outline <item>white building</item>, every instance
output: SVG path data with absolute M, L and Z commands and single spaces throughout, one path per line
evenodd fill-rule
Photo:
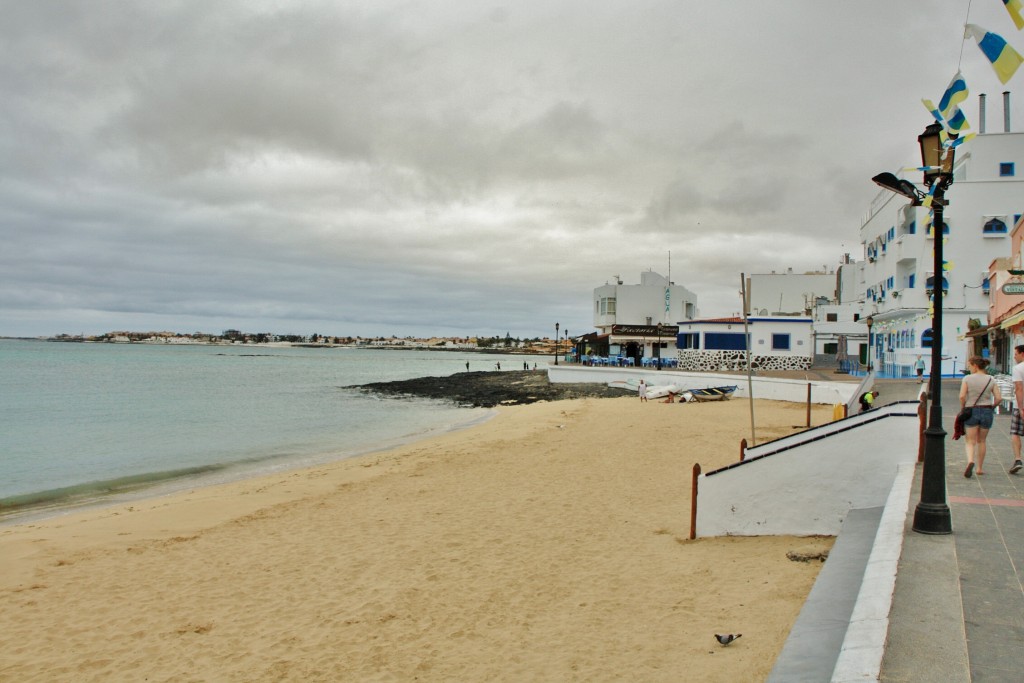
M 1006 131 L 980 134 L 957 148 L 953 183 L 946 192 L 944 256 L 947 270 L 939 276 L 944 290 L 943 323 L 942 374 L 956 374 L 964 369 L 967 353 L 968 322 L 975 318 L 986 324 L 989 307 L 989 266 L 994 258 L 1010 256 L 1010 230 L 1024 210 L 1024 133 Z M 906 198 L 883 189 L 875 197 L 859 229 L 865 260 L 859 264 L 860 319 L 873 318 L 871 356 L 881 363 L 883 373 L 910 376 L 915 359 L 921 355 L 929 364 L 933 334 L 931 329 L 930 288 L 933 276 L 933 235 L 928 225 L 929 209 L 911 206 Z M 907 179 L 920 184 L 920 172 L 907 174 Z
M 782 317 L 748 317 L 745 325 L 742 317 L 693 321 L 680 324 L 677 342 L 678 367 L 683 370 L 711 372 L 746 369 L 747 339 L 749 334 L 751 354 L 751 367 L 756 370 L 808 370 L 813 364 L 813 349 L 812 319 L 805 317 L 786 316 Z
M 641 358 L 675 358 L 675 343 L 678 321 L 693 320 L 697 313 L 697 296 L 690 290 L 653 271 L 641 272 L 639 285 L 626 285 L 616 276 L 614 281 L 593 289 L 594 309 L 594 326 L 598 330 L 587 352 L 599 355 L 632 358 L 635 365 L 640 365 Z
M 831 302 L 836 299 L 837 279 L 835 272 L 794 273 L 790 267 L 786 273 L 752 274 L 747 279 L 748 310 L 750 315 L 761 316 L 785 316 L 790 315 L 809 316 L 821 297 Z

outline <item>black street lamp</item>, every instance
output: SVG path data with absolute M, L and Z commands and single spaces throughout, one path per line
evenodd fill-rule
M 933 276 L 931 289 L 933 302 L 931 364 L 929 391 L 931 400 L 928 424 L 925 430 L 925 442 L 920 503 L 916 506 L 912 528 L 915 532 L 935 535 L 952 533 L 951 517 L 946 496 L 945 463 L 945 432 L 942 426 L 941 393 L 941 368 L 943 337 L 943 258 L 944 208 L 948 202 L 943 195 L 953 181 L 954 148 L 942 149 L 942 125 L 933 122 L 919 137 L 925 184 L 932 188 L 931 201 L 933 210 L 932 235 L 934 242 Z M 892 185 L 893 174 L 882 174 L 874 178 L 875 182 L 885 188 L 912 199 L 913 205 L 921 205 L 927 196 L 907 181 L 898 181 L 897 187 Z
M 559 335 L 559 323 L 555 323 L 556 332 L 555 339 L 554 362 L 555 365 L 558 365 L 558 357 Z
M 657 323 L 657 345 L 656 350 L 654 354 L 657 366 L 657 370 L 661 371 L 661 339 L 663 327 L 662 323 Z
M 865 320 L 867 327 L 867 337 L 868 341 L 866 358 L 867 366 L 867 373 L 869 374 L 874 368 L 872 361 L 872 329 L 874 321 L 873 316 L 869 315 Z

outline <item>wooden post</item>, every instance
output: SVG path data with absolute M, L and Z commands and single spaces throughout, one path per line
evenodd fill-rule
M 745 459 L 745 451 L 747 447 L 747 439 L 743 438 L 740 443 L 740 462 L 743 462 Z
M 812 387 L 811 383 L 807 383 L 807 397 L 806 420 L 806 424 L 807 428 L 811 428 L 811 409 Z
M 696 536 L 697 497 L 698 493 L 698 478 L 701 473 L 701 468 L 698 462 L 693 465 L 692 475 L 691 498 L 691 519 L 689 540 L 694 540 Z

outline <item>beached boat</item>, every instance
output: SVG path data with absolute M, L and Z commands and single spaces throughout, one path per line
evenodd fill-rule
M 699 389 L 690 389 L 689 392 L 694 400 L 702 402 L 705 401 L 720 401 L 729 399 L 737 389 L 737 385 L 732 385 L 728 386 L 723 386 Z
M 650 399 L 657 399 L 666 397 L 672 394 L 678 394 L 681 390 L 681 386 L 674 384 L 650 386 L 647 392 L 647 397 Z

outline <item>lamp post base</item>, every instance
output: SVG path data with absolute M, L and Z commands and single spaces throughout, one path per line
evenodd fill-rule
M 945 535 L 952 533 L 951 515 L 948 506 L 944 504 L 928 503 L 921 502 L 916 506 L 913 523 L 913 531 L 924 534 Z

